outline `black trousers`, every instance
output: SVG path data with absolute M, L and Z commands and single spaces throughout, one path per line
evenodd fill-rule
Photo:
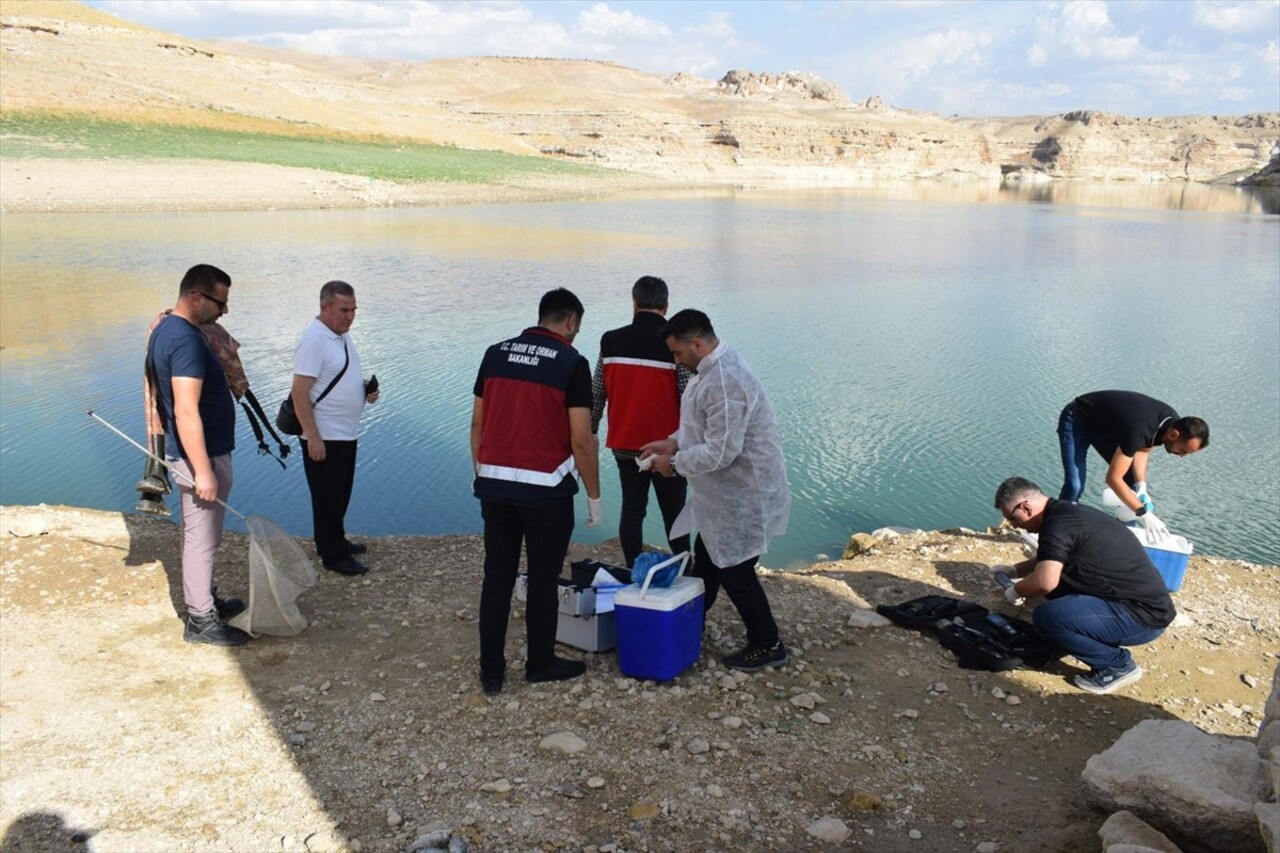
M 766 595 L 756 573 L 757 556 L 730 567 L 718 567 L 712 561 L 700 536 L 695 540 L 694 561 L 692 575 L 703 580 L 705 591 L 704 614 L 710 610 L 722 585 L 741 617 L 746 628 L 748 644 L 767 647 L 779 641 L 779 632 Z
M 526 617 L 527 672 L 534 672 L 552 665 L 558 615 L 558 584 L 574 525 L 574 509 L 572 496 L 530 505 L 481 501 L 484 528 L 485 560 L 480 602 L 480 665 L 482 678 L 501 678 L 506 668 L 505 647 L 512 595 L 517 576 L 522 543 L 525 549 L 528 574 Z
M 345 526 L 345 515 L 348 509 L 353 489 L 357 451 L 357 441 L 324 441 L 326 458 L 319 462 L 313 461 L 307 451 L 308 440 L 300 439 L 305 473 L 311 497 L 314 539 L 318 554 L 324 563 L 333 563 L 349 555 Z
M 622 502 L 619 525 L 619 537 L 627 568 L 632 567 L 643 546 L 643 524 L 646 516 L 650 485 L 652 485 L 664 523 L 672 553 L 676 554 L 689 550 L 689 536 L 685 535 L 674 540 L 670 539 L 670 529 L 685 504 L 687 491 L 687 481 L 682 477 L 665 477 L 656 472 L 639 470 L 634 459 L 615 457 L 618 468 L 622 494 Z

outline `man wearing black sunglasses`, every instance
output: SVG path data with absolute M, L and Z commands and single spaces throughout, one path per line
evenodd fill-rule
M 183 594 L 188 613 L 184 641 L 223 646 L 241 645 L 250 639 L 247 633 L 225 624 L 213 591 L 213 561 L 221 540 L 225 506 L 233 481 L 231 455 L 235 445 L 235 405 L 223 366 L 200 332 L 200 327 L 215 322 L 228 311 L 230 277 L 217 267 L 201 264 L 190 268 L 182 280 L 175 309 L 154 328 L 148 343 L 146 367 L 155 391 L 156 405 L 174 467 L 186 477 L 179 477 L 183 534 L 182 560 Z

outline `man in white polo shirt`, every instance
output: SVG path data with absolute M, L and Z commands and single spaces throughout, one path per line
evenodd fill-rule
M 368 550 L 366 545 L 347 540 L 344 521 L 351 497 L 355 472 L 359 421 L 365 404 L 376 402 L 380 394 L 375 385 L 368 385 L 363 378 L 359 357 L 349 333 L 357 308 L 354 289 L 343 281 L 329 281 L 320 290 L 320 312 L 302 336 L 295 353 L 292 399 L 303 431 L 301 439 L 305 472 L 311 497 L 315 545 L 324 567 L 341 575 L 362 575 L 369 569 L 353 556 Z

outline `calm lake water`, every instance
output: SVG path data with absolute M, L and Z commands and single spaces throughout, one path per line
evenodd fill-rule
M 762 376 L 781 420 L 794 500 L 790 529 L 764 560 L 776 568 L 839 553 L 849 533 L 886 526 L 981 528 L 1000 519 L 990 502 L 997 482 L 1011 474 L 1027 475 L 1055 494 L 1062 478 L 1054 430 L 1059 409 L 1078 393 L 1105 388 L 1139 389 L 1210 421 L 1212 446 L 1186 460 L 1153 453 L 1149 480 L 1162 519 L 1206 553 L 1280 564 L 1280 219 L 1276 197 L 1208 187 L 1051 187 L 1014 193 L 988 188 L 911 185 L 859 191 L 717 193 L 562 204 L 399 210 L 111 215 L 0 215 L 0 502 L 132 510 L 143 457 L 84 414 L 89 407 L 141 439 L 141 366 L 146 325 L 154 312 L 172 305 L 182 272 L 197 261 L 217 264 L 234 277 L 227 327 L 239 340 L 252 388 L 271 411 L 288 388 L 294 344 L 313 314 L 320 284 L 337 277 L 355 285 L 361 310 L 353 330 L 366 371 L 378 373 L 384 397 L 366 416 L 349 530 L 358 535 L 445 534 L 480 530 L 479 504 L 470 496 L 468 429 L 474 373 L 486 346 L 533 323 L 540 293 L 559 284 L 575 291 L 588 308 L 578 346 L 595 363 L 600 333 L 630 321 L 629 285 L 642 273 L 663 276 L 672 288 L 673 306 L 702 308 Z M 232 506 L 310 536 L 309 503 L 296 450 L 287 471 L 255 454 L 255 442 L 242 416 Z M 603 457 L 606 521 L 593 532 L 579 526 L 574 537 L 592 543 L 615 535 L 619 500 L 615 468 Z M 1086 501 L 1100 506 L 1103 464 L 1094 457 Z M 655 504 L 646 539 L 661 542 Z

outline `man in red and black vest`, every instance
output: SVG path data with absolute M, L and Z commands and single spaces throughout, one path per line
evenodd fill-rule
M 538 325 L 487 349 L 477 377 L 471 431 L 471 452 L 475 471 L 474 494 L 480 499 L 484 526 L 485 559 L 479 618 L 481 683 L 486 695 L 500 693 L 506 668 L 505 643 L 513 589 L 516 581 L 522 543 L 526 553 L 528 573 L 526 624 L 527 634 L 526 679 L 531 682 L 561 681 L 583 675 L 585 663 L 554 656 L 558 613 L 557 584 L 574 526 L 574 497 L 580 474 L 588 496 L 587 528 L 596 526 L 602 514 L 596 444 L 590 428 L 591 384 L 589 362 L 571 345 L 581 326 L 584 309 L 576 295 L 560 287 L 545 294 L 540 301 Z
M 592 433 L 596 433 L 608 407 L 607 447 L 611 449 L 618 467 L 622 496 L 619 537 L 627 568 L 632 567 L 643 546 L 643 524 L 646 516 L 650 484 L 656 495 L 672 554 L 689 550 L 689 535 L 670 538 L 670 529 L 686 503 L 687 483 L 683 477 L 667 477 L 636 466 L 641 446 L 672 435 L 679 426 L 680 398 L 691 374 L 682 366 L 677 366 L 661 334 L 669 301 L 668 286 L 663 279 L 646 275 L 637 280 L 632 289 L 634 317 L 629 325 L 608 331 L 602 336 L 599 357 L 593 377 Z

